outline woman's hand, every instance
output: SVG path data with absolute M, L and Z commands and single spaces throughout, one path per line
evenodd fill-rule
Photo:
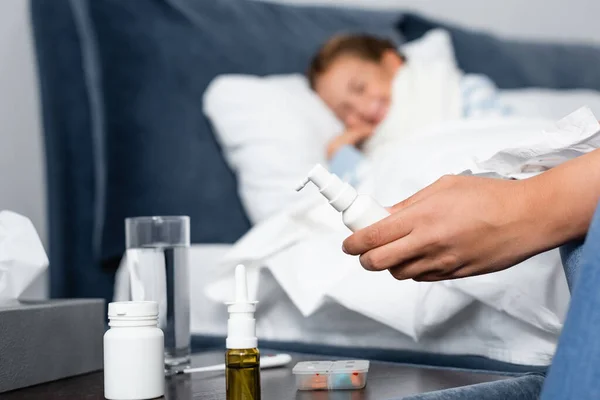
M 363 126 L 365 127 L 348 128 L 341 134 L 331 140 L 327 148 L 327 158 L 331 159 L 340 148 L 345 145 L 351 145 L 355 147 L 359 147 L 363 142 L 371 136 L 373 132 L 373 128 L 368 126 Z
M 532 256 L 585 236 L 600 199 L 600 148 L 532 178 L 520 181 L 513 181 L 463 176 L 447 176 L 393 207 L 391 216 L 354 234 L 345 240 L 344 249 L 348 254 L 359 255 L 365 269 L 378 271 L 388 269 L 396 279 L 411 279 L 429 281 L 458 278 L 498 271 L 512 266 Z
M 354 234 L 344 242 L 344 249 L 347 253 L 360 256 L 360 262 L 366 270 L 380 271 L 388 269 L 396 279 L 414 279 L 420 281 L 432 281 L 459 278 L 493 272 L 508 268 L 544 250 L 544 243 L 538 239 L 543 230 L 544 221 L 539 219 L 539 204 L 532 202 L 531 189 L 527 181 L 514 181 L 462 176 L 446 176 L 413 196 L 393 207 L 391 216 Z

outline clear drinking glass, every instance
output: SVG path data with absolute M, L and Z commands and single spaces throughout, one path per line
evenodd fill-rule
M 168 374 L 188 367 L 190 363 L 190 298 L 188 252 L 190 244 L 190 231 L 189 216 L 153 216 L 129 218 L 125 219 L 126 239 L 126 256 L 129 273 L 131 301 L 156 301 L 159 305 L 159 327 L 163 330 L 165 339 L 165 369 Z

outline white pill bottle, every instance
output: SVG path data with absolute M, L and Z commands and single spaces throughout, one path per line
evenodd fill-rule
M 104 394 L 106 399 L 113 400 L 141 400 L 158 398 L 164 395 L 164 336 L 162 330 L 158 328 L 158 304 L 152 301 L 129 302 L 111 302 L 108 307 L 109 324 L 110 328 L 104 335 Z
M 370 196 L 357 193 L 356 189 L 351 186 L 347 183 L 342 182 L 340 178 L 327 170 L 319 164 L 318 164 L 310 170 L 307 176 L 299 186 L 295 189 L 299 192 L 308 182 L 312 182 L 316 185 L 320 192 L 338 212 L 342 212 L 342 221 L 351 231 L 355 232 L 373 224 L 390 215 L 391 213 Z

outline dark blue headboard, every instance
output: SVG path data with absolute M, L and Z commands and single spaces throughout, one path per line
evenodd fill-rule
M 82 52 L 81 40 L 70 1 L 33 1 L 31 3 L 32 22 L 37 59 L 43 119 L 47 176 L 51 294 L 55 297 L 105 297 L 105 291 L 112 281 L 112 273 L 103 271 L 96 267 L 92 238 L 95 224 L 94 213 L 98 203 L 96 197 L 98 181 L 96 175 L 92 119 Z
M 303 72 L 317 47 L 330 36 L 339 31 L 360 31 L 399 38 L 395 26 L 400 14 L 313 7 L 300 7 L 243 0 L 155 0 L 133 1 L 111 0 L 31 0 L 31 12 L 40 81 L 47 169 L 50 240 L 51 296 L 56 297 L 94 297 L 111 298 L 115 268 L 124 250 L 124 219 L 129 216 L 186 214 L 191 217 L 191 238 L 194 243 L 232 243 L 248 230 L 249 223 L 238 196 L 235 178 L 223 158 L 208 121 L 202 113 L 202 93 L 211 80 L 221 73 L 269 74 Z
M 484 32 L 480 32 L 437 21 L 433 21 L 418 15 L 408 13 L 399 20 L 398 27 L 406 41 L 410 41 L 418 38 L 431 29 L 440 28 L 447 30 L 450 34 L 455 55 L 460 69 L 466 73 L 476 73 L 483 74 L 491 78 L 499 88 L 506 89 L 533 87 L 552 89 L 589 89 L 600 90 L 600 47 L 586 44 L 535 42 L 515 39 L 506 39 Z

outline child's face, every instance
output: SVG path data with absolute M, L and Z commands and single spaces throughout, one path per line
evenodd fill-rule
M 348 128 L 361 128 L 374 129 L 386 116 L 391 100 L 392 81 L 398 69 L 402 64 L 401 58 L 395 53 L 390 51 L 384 55 L 379 63 L 368 61 L 353 55 L 344 55 L 335 60 L 323 74 L 316 79 L 315 88 L 317 93 L 344 124 Z

